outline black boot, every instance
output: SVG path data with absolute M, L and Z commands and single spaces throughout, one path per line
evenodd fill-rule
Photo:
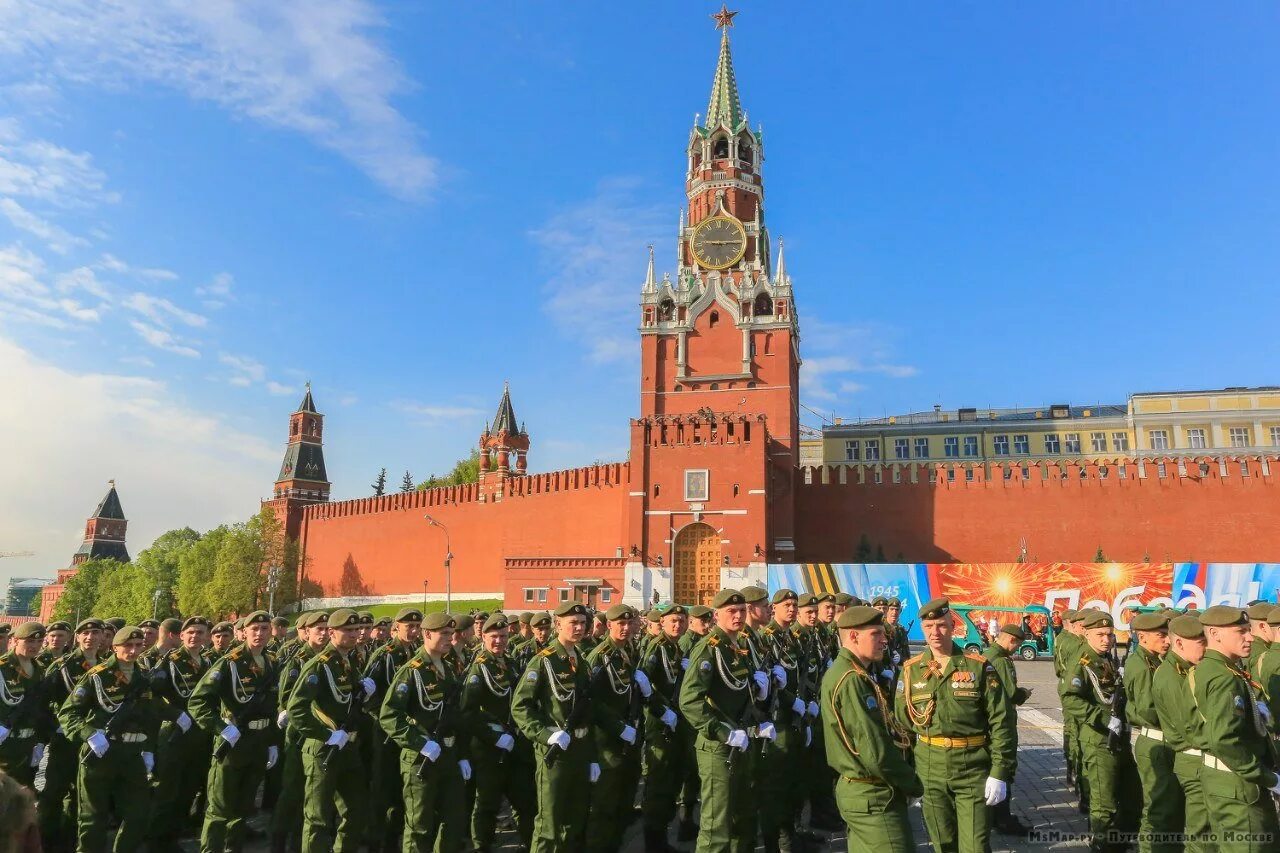
M 644 850 L 648 853 L 679 853 L 676 849 L 669 845 L 665 829 L 653 829 L 646 827 L 643 834 L 644 842 Z
M 1006 834 L 1025 838 L 1032 828 L 1022 822 L 1011 810 L 1011 798 L 1007 798 L 994 808 L 994 820 L 992 824 L 997 831 Z
M 700 828 L 698 823 L 694 820 L 692 807 L 687 806 L 681 806 L 679 814 L 679 822 L 677 832 L 677 840 L 681 842 L 688 842 L 696 839 Z

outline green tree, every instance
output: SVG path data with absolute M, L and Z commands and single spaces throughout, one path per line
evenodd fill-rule
M 877 544 L 874 557 L 874 563 L 886 563 L 886 556 L 882 545 Z
M 1104 563 L 1108 561 L 1102 549 L 1101 545 L 1099 545 L 1095 554 L 1094 559 L 1094 563 Z
M 461 485 L 478 482 L 480 455 L 478 449 L 473 449 L 468 456 L 457 461 L 451 471 L 445 475 L 433 475 L 416 487 L 420 490 L 444 486 Z
M 408 470 L 406 470 L 403 476 L 400 488 L 400 492 L 412 492 L 415 488 L 412 476 Z
M 374 496 L 382 496 L 385 494 L 386 484 L 386 476 L 387 472 L 385 467 L 382 467 L 372 487 L 374 490 Z
M 119 561 L 108 559 L 91 559 L 80 564 L 77 573 L 68 579 L 63 593 L 54 607 L 54 618 L 75 623 L 93 614 L 95 605 L 99 596 L 103 578 L 111 571 L 122 565 Z
M 243 614 L 266 604 L 267 568 L 284 565 L 285 551 L 282 533 L 273 513 L 268 507 L 264 509 L 244 523 L 231 527 L 218 552 L 209 592 L 212 604 L 217 613 L 227 615 L 234 613 Z
M 187 616 L 202 615 L 211 618 L 221 615 L 210 594 L 213 577 L 216 570 L 218 554 L 230 531 L 224 524 L 207 532 L 180 556 L 177 589 L 177 601 L 180 612 Z
M 853 561 L 859 563 L 869 563 L 872 555 L 872 547 L 868 536 L 864 531 L 861 535 L 853 557 Z
M 156 587 L 149 572 L 137 563 L 118 564 L 104 573 L 100 583 L 100 593 L 94 605 L 92 614 L 100 618 L 123 617 L 130 625 L 152 617 L 156 603 L 154 598 Z M 161 604 L 165 606 L 165 611 L 157 614 L 162 617 L 167 616 L 167 597 Z
M 147 573 L 153 592 L 157 589 L 163 590 L 160 611 L 160 619 L 172 615 L 180 571 L 181 556 L 201 539 L 201 534 L 187 527 L 168 531 L 156 539 L 151 546 L 140 553 L 134 563 Z

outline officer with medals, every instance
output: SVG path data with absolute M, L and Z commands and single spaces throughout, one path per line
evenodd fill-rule
M 1275 797 L 1280 795 L 1280 779 L 1275 745 L 1267 729 L 1271 713 L 1259 696 L 1259 687 L 1245 669 L 1253 639 L 1247 614 L 1239 609 L 1217 604 L 1199 615 L 1208 645 L 1203 658 L 1189 674 L 1188 680 L 1200 725 L 1195 746 L 1203 751 L 1204 765 L 1199 774 L 1216 851 L 1277 850 L 1278 827 Z
M 121 822 L 112 848 L 119 853 L 143 849 L 151 809 L 147 780 L 154 770 L 154 752 L 161 718 L 148 675 L 135 665 L 145 646 L 143 630 L 135 626 L 124 626 L 112 638 L 113 660 L 92 667 L 80 680 L 59 711 L 59 721 L 71 742 L 81 746 L 78 779 L 78 853 L 98 853 L 106 850 L 109 812 L 114 803 Z
M 754 701 L 767 698 L 771 676 L 751 668 L 749 651 L 740 637 L 746 616 L 746 602 L 739 590 L 721 589 L 712 600 L 716 625 L 692 651 L 680 695 L 680 711 L 697 733 L 695 749 L 701 781 L 701 822 L 697 848 L 701 850 L 728 849 L 749 850 L 754 847 L 756 832 L 756 808 L 752 788 L 756 750 L 750 749 L 752 737 L 771 741 L 777 736 L 772 722 L 755 723 Z
M 382 705 L 378 720 L 382 729 L 399 748 L 399 764 L 405 811 L 403 850 L 452 852 L 463 848 L 467 818 L 464 807 L 464 783 L 471 778 L 471 766 L 466 753 L 466 743 L 457 719 L 462 673 L 455 658 L 447 654 L 453 643 L 456 621 L 449 613 L 438 612 L 426 615 L 421 622 L 422 645 L 410 660 L 396 672 Z
M 493 849 L 498 813 L 504 796 L 511 805 L 520 839 L 525 847 L 531 846 L 536 805 L 532 747 L 524 737 L 518 737 L 511 711 L 512 693 L 520 674 L 507 652 L 510 623 L 505 615 L 496 612 L 481 627 L 481 646 L 467 672 L 461 696 L 462 727 L 470 734 L 470 759 L 472 763 L 476 790 L 470 825 L 470 835 L 475 848 L 483 853 Z
M 152 686 L 160 705 L 163 720 L 157 754 L 155 801 L 150 832 L 152 847 L 157 850 L 175 850 L 178 838 L 186 828 L 185 823 L 205 782 L 211 755 L 211 735 L 195 725 L 188 706 L 192 693 L 210 665 L 203 653 L 211 623 L 203 616 L 193 616 L 179 624 L 181 645 L 169 651 L 157 661 L 152 674 Z
M 516 686 L 511 713 L 518 729 L 534 745 L 538 804 L 534 826 L 533 853 L 575 853 L 583 848 L 591 786 L 598 778 L 600 770 L 594 759 L 594 743 L 590 736 L 590 678 L 587 664 L 579 647 L 586 633 L 590 618 L 584 604 L 566 601 L 555 610 L 555 638 L 531 660 Z
M 362 678 L 353 656 L 361 628 L 360 617 L 354 610 L 339 608 L 328 616 L 328 645 L 304 664 L 287 706 L 287 723 L 301 740 L 304 778 L 302 853 L 330 853 L 356 850 L 363 839 L 367 794 L 365 769 L 353 741 L 357 741 L 364 700 L 375 689 L 371 681 Z
M 372 750 L 369 837 L 371 850 L 393 851 L 404 820 L 404 805 L 400 775 L 400 748 L 378 725 L 372 731 L 373 746 Z M 389 640 L 373 648 L 364 672 L 365 676 L 374 682 L 376 688 L 366 703 L 378 713 L 396 673 L 412 658 L 420 638 L 422 614 L 417 608 L 407 607 L 397 611 L 392 635 Z
M 43 675 L 36 664 L 45 633 L 45 627 L 37 622 L 29 622 L 18 626 L 14 632 L 9 651 L 0 656 L 0 770 L 29 787 L 34 787 L 34 776 L 54 727 L 44 698 Z
M 1195 746 L 1201 724 L 1187 680 L 1192 668 L 1202 660 L 1206 647 L 1203 627 L 1198 617 L 1189 613 L 1173 618 L 1169 623 L 1170 648 L 1152 678 L 1153 703 L 1165 746 L 1173 753 L 1172 768 L 1173 782 L 1163 793 L 1170 801 L 1167 807 L 1169 814 L 1181 817 L 1172 830 L 1183 834 L 1185 850 L 1191 853 L 1206 851 L 1202 837 L 1209 829 L 1208 815 L 1199 777 L 1204 753 Z M 1164 849 L 1178 849 L 1178 845 L 1166 845 Z
M 279 759 L 279 731 L 276 724 L 278 673 L 274 658 L 266 649 L 271 637 L 271 617 L 266 611 L 256 611 L 243 618 L 245 641 L 209 667 L 191 694 L 187 704 L 191 719 L 215 742 L 207 789 L 207 806 L 200 848 L 211 853 L 241 847 L 248 817 L 253 813 L 256 793 L 266 773 Z
M 305 790 L 305 775 L 302 752 L 303 739 L 296 726 L 289 725 L 288 705 L 304 664 L 328 646 L 328 612 L 320 611 L 305 614 L 295 622 L 301 642 L 284 660 L 278 662 L 279 674 L 277 724 L 283 731 L 280 761 L 283 765 L 280 790 L 271 817 L 271 853 L 285 853 L 291 839 L 300 839 L 303 825 L 303 805 Z
M 905 661 L 896 692 L 896 712 L 900 723 L 916 736 L 915 765 L 924 788 L 922 803 L 926 828 L 937 853 L 980 853 L 989 847 L 990 828 L 986 806 L 997 806 L 1007 795 L 1013 772 L 1016 743 L 1016 714 L 992 666 L 982 656 L 964 653 L 953 641 L 954 621 L 946 597 L 926 602 L 917 613 L 927 647 L 923 653 Z
M 825 744 L 828 761 L 839 777 L 835 790 L 837 806 L 846 824 L 850 850 L 873 850 L 879 853 L 908 853 L 916 849 L 907 809 L 909 800 L 922 796 L 924 788 L 910 761 L 911 737 L 893 713 L 892 696 L 883 690 L 876 673 L 888 644 L 882 614 L 876 607 L 850 606 L 837 622 L 842 648 L 821 683 L 822 724 L 826 730 Z

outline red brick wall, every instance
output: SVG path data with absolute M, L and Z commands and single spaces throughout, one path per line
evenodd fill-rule
M 1108 465 L 1108 477 L 1102 480 L 1096 465 L 1086 466 L 1083 480 L 1078 466 L 1050 467 L 1048 480 L 1033 466 L 1026 481 L 1015 466 L 1012 479 L 1004 480 L 1003 469 L 993 465 L 990 481 L 977 466 L 975 482 L 965 482 L 963 469 L 957 468 L 956 482 L 947 482 L 944 468 L 935 484 L 930 484 L 925 466 L 903 466 L 900 485 L 892 482 L 891 466 L 883 466 L 883 484 L 874 485 L 869 468 L 865 483 L 857 483 L 856 469 L 847 469 L 841 485 L 839 469 L 828 469 L 825 485 L 821 469 L 814 470 L 814 484 L 798 486 L 797 542 L 799 562 L 851 562 L 861 534 L 866 531 L 873 548 L 880 544 L 888 561 L 929 562 L 1014 561 L 1025 538 L 1030 560 L 1090 561 L 1100 546 L 1108 560 L 1247 562 L 1280 560 L 1280 462 L 1272 458 L 1265 476 L 1259 458 L 1244 462 L 1229 460 L 1227 477 L 1221 476 L 1217 459 L 1209 463 L 1209 474 L 1202 476 L 1197 462 L 1188 462 L 1187 476 L 1179 476 L 1177 460 L 1166 461 L 1166 478 L 1158 478 L 1156 461 L 1146 462 L 1146 478 L 1137 478 L 1137 463 L 1127 463 L 1127 479 L 1118 479 L 1117 464 Z M 1248 464 L 1251 476 L 1240 477 L 1240 464 Z M 912 467 L 919 482 L 910 483 Z

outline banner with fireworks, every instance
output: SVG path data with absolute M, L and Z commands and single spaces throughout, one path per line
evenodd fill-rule
M 1219 603 L 1240 607 L 1255 599 L 1277 600 L 1280 589 L 1280 563 L 974 563 L 934 564 L 908 563 L 904 564 L 782 564 L 769 566 L 768 581 L 770 593 L 786 587 L 801 592 L 845 591 L 868 600 L 880 595 L 899 598 L 903 602 L 902 622 L 908 625 L 923 602 L 944 595 L 957 604 L 1000 607 L 1040 605 L 1056 611 L 1094 607 L 1111 613 L 1119 629 L 1127 629 L 1130 609 L 1142 605 L 1205 608 Z M 911 628 L 912 639 L 921 639 L 918 625 Z

